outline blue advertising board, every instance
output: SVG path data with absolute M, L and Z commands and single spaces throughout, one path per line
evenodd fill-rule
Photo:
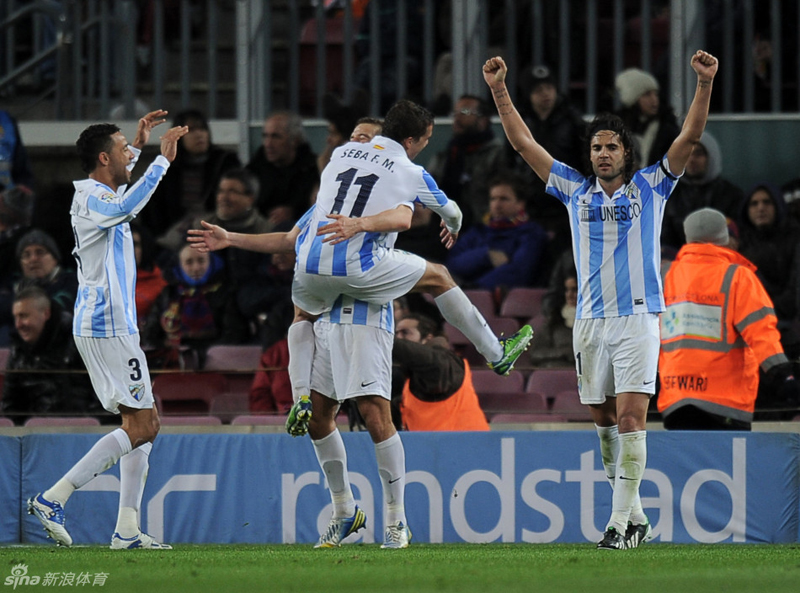
M 594 542 L 600 539 L 610 513 L 611 493 L 600 458 L 597 437 L 593 431 L 550 432 L 402 433 L 407 462 L 406 511 L 415 542 Z M 141 510 L 141 527 L 155 537 L 171 543 L 314 543 L 331 518 L 330 498 L 310 441 L 277 434 L 160 435 L 150 456 L 150 470 Z M 684 543 L 743 542 L 796 542 L 800 528 L 800 435 L 773 433 L 700 433 L 654 431 L 648 434 L 648 463 L 641 489 L 643 506 L 652 523 L 655 541 Z M 21 459 L 17 525 L 3 520 L 0 541 L 45 542 L 44 533 L 36 520 L 24 514 L 24 499 L 50 486 L 97 441 L 98 435 L 37 434 L 21 437 Z M 67 527 L 76 543 L 108 543 L 113 532 L 118 504 L 119 476 L 116 466 L 75 493 L 66 506 Z M 352 537 L 352 541 L 373 542 L 382 540 L 381 488 L 373 446 L 367 433 L 344 433 L 350 476 L 357 502 L 368 515 L 368 527 Z M 3 466 L 15 452 L 0 441 Z M 4 480 L 2 496 L 11 491 Z

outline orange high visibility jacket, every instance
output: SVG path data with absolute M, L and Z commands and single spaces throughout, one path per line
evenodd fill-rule
M 445 400 L 434 402 L 428 402 L 418 399 L 411 391 L 409 385 L 411 380 L 406 380 L 402 395 L 402 414 L 403 422 L 407 430 L 414 431 L 486 431 L 490 429 L 480 405 L 472 380 L 469 364 L 464 360 L 464 380 L 458 390 Z
M 788 360 L 783 351 L 772 302 L 755 273 L 756 267 L 740 254 L 726 248 L 704 243 L 692 243 L 682 247 L 666 275 L 664 282 L 665 311 L 661 315 L 661 347 L 659 367 L 661 385 L 657 408 L 665 415 L 682 406 L 691 405 L 710 413 L 751 423 L 758 387 L 758 371 L 760 365 L 765 371 Z

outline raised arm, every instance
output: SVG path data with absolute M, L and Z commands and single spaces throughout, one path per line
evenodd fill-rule
M 506 136 L 513 147 L 522 157 L 542 180 L 547 183 L 554 160 L 552 156 L 536 141 L 514 106 L 507 89 L 505 82 L 507 67 L 502 57 L 493 57 L 486 61 L 483 67 L 483 73 L 484 79 L 491 90 Z
M 286 253 L 294 251 L 296 239 L 300 232 L 300 228 L 295 226 L 288 232 L 279 232 L 256 234 L 248 234 L 229 232 L 217 225 L 211 224 L 201 220 L 202 229 L 189 229 L 187 239 L 193 248 L 201 252 L 209 252 L 231 247 L 252 251 L 267 253 Z
M 698 50 L 691 58 L 691 65 L 697 74 L 697 85 L 694 97 L 684 122 L 680 133 L 667 152 L 670 170 L 676 176 L 682 174 L 689 157 L 694 147 L 700 140 L 707 121 L 713 80 L 718 69 L 718 59 L 702 50 Z

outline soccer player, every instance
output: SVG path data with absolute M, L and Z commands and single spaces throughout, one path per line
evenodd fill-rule
M 76 345 L 86 365 L 95 391 L 105 409 L 122 416 L 122 426 L 103 437 L 52 487 L 28 500 L 28 511 L 37 517 L 50 537 L 60 545 L 71 546 L 72 539 L 65 527 L 64 507 L 73 492 L 120 460 L 120 503 L 116 528 L 111 540 L 111 549 L 172 549 L 140 530 L 138 514 L 149 464 L 148 458 L 160 425 L 145 357 L 140 347 L 135 305 L 136 264 L 129 222 L 144 208 L 176 154 L 178 140 L 189 131 L 186 126 L 169 129 L 161 138 L 161 152 L 138 181 L 129 187 L 132 169 L 153 128 L 165 121 L 166 111 L 156 110 L 140 119 L 133 145 L 129 145 L 119 128 L 112 124 L 94 124 L 84 130 L 76 143 L 82 167 L 90 178 L 74 182 L 75 192 L 71 208 L 71 219 L 76 245 L 73 252 L 78 266 L 79 292 L 75 303 L 73 329 Z
M 418 256 L 391 249 L 396 232 L 409 228 L 415 199 L 437 211 L 443 219 L 442 242 L 452 246 L 460 229 L 461 216 L 457 206 L 445 197 L 424 169 L 410 162 L 427 144 L 432 131 L 432 117 L 426 110 L 408 101 L 399 101 L 387 114 L 382 135 L 365 145 L 352 142 L 336 149 L 323 174 L 317 202 L 289 233 L 244 236 L 205 224 L 206 230 L 190 231 L 190 239 L 198 249 L 211 250 L 232 246 L 263 251 L 281 251 L 297 245 L 298 261 L 292 290 L 297 314 L 289 333 L 290 357 L 289 370 L 296 402 L 286 423 L 290 434 L 301 436 L 309 430 L 334 498 L 334 518 L 318 544 L 322 547 L 338 546 L 343 538 L 364 526 L 366 518 L 353 504 L 347 481 L 344 447 L 334 421 L 341 399 L 355 398 L 375 444 L 387 508 L 387 527 L 383 546 L 391 548 L 407 547 L 409 538 L 402 502 L 405 467 L 402 443 L 391 422 L 390 399 L 392 334 L 393 330 L 392 300 L 414 289 L 432 293 L 445 318 L 469 337 L 497 373 L 506 375 L 531 339 L 532 331 L 528 325 L 512 336 L 498 340 L 484 320 L 450 276 L 445 267 L 427 262 Z M 320 369 L 316 356 L 328 356 L 330 368 L 322 379 L 308 379 Z M 331 323 L 327 332 L 315 331 L 313 323 L 323 313 Z M 315 340 L 326 340 L 322 347 L 315 347 Z
M 501 57 L 490 58 L 483 67 L 484 78 L 491 90 L 508 140 L 547 186 L 547 190 L 568 208 L 579 290 L 573 341 L 581 401 L 588 405 L 597 428 L 604 467 L 613 488 L 612 512 L 598 549 L 622 549 L 636 547 L 651 535 L 651 527 L 639 500 L 639 487 L 646 465 L 646 417 L 650 397 L 654 394 L 659 350 L 659 312 L 665 310 L 660 275 L 660 232 L 665 204 L 694 147 L 699 141 L 707 120 L 713 79 L 719 66 L 716 57 L 699 50 L 690 59 L 697 76 L 697 89 L 680 133 L 659 163 L 634 172 L 632 136 L 617 116 L 599 115 L 588 128 L 588 153 L 593 173 L 588 177 L 555 159 L 537 143 L 513 105 L 505 84 L 507 67 Z

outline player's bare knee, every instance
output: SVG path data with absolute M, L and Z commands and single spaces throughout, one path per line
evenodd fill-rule
M 434 296 L 438 296 L 456 286 L 456 284 L 448 270 L 444 265 L 430 262 L 427 262 L 426 270 L 423 276 L 415 287 L 415 290 L 429 293 Z

